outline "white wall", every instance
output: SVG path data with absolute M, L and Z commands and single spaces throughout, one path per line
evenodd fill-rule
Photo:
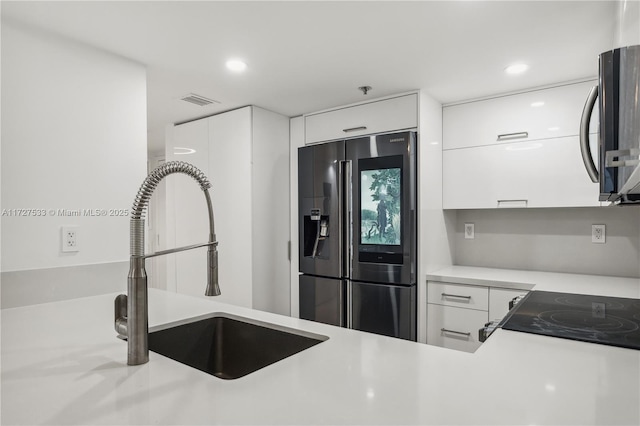
M 57 210 L 112 209 L 128 211 L 145 174 L 146 162 L 146 71 L 141 65 L 87 46 L 46 34 L 39 33 L 2 22 L 2 209 L 44 209 L 44 217 L 17 217 L 6 214 L 2 216 L 2 272 L 28 270 L 108 263 L 126 262 L 129 254 L 129 216 L 62 216 Z M 61 229 L 63 225 L 78 225 L 79 253 L 61 253 Z M 3 281 L 3 297 L 11 297 L 9 290 L 10 282 Z M 121 278 L 125 288 L 126 275 Z
M 636 0 L 623 0 L 616 3 L 617 8 L 614 38 L 614 48 L 640 44 L 640 2 Z
M 504 268 L 631 277 L 640 277 L 638 262 L 640 258 L 640 206 L 619 207 L 546 209 L 517 209 L 459 210 L 455 235 L 455 264 L 460 265 Z M 595 244 L 591 242 L 591 224 L 606 224 L 606 244 Z M 475 223 L 475 240 L 464 239 L 464 223 Z

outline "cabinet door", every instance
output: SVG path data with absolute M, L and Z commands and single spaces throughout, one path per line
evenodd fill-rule
M 222 294 L 215 300 L 252 308 L 253 265 L 252 248 L 253 244 L 252 199 L 252 117 L 251 106 L 210 117 L 209 122 L 209 170 L 212 187 L 210 191 L 215 215 L 219 257 L 219 278 Z M 199 286 L 199 282 L 191 285 Z
M 383 132 L 416 128 L 418 124 L 417 93 L 368 103 L 305 116 L 305 144 L 321 142 Z
M 179 247 L 206 242 L 208 238 L 208 232 L 209 224 L 205 198 L 199 186 L 191 177 L 181 173 L 176 173 L 164 180 L 167 186 L 167 238 L 168 248 Z M 198 120 L 174 127 L 173 147 L 167 147 L 166 161 L 183 161 L 193 165 L 209 176 L 209 165 L 208 124 L 207 120 Z M 177 292 L 204 295 L 206 283 L 206 249 L 188 251 L 166 257 L 168 272 L 167 276 L 168 288 L 175 288 Z
M 432 304 L 427 304 L 427 344 L 434 345 L 469 352 L 473 352 L 482 344 L 478 339 L 478 330 L 484 326 L 488 321 L 488 313 L 484 311 Z
M 518 290 L 493 287 L 489 289 L 489 320 L 501 319 L 509 312 L 509 303 L 513 298 L 526 295 L 529 291 L 525 290 Z
M 512 140 L 527 141 L 578 135 L 581 115 L 589 90 L 598 83 L 594 80 L 586 82 L 507 96 L 503 96 L 492 99 L 455 105 L 443 108 L 443 149 L 451 149 L 489 145 L 508 142 Z M 598 113 L 595 109 L 591 121 L 590 133 L 596 133 L 598 129 Z
M 219 257 L 219 278 L 222 294 L 215 300 L 248 307 L 252 307 L 252 267 L 251 248 L 252 244 L 251 197 L 251 111 L 249 107 L 176 126 L 174 132 L 174 142 L 177 147 L 189 149 L 176 150 L 176 153 L 191 152 L 187 154 L 168 155 L 167 159 L 185 161 L 194 165 L 207 175 L 212 185 L 210 191 L 215 218 Z M 207 242 L 209 235 L 209 224 L 205 198 L 202 191 L 191 177 L 181 174 L 176 174 L 167 179 L 170 194 L 169 205 L 175 216 L 175 246 L 181 246 Z M 179 293 L 204 296 L 207 270 L 206 248 L 177 253 L 174 257 L 175 265 L 176 288 Z
M 450 209 L 492 208 L 505 207 L 564 207 L 599 206 L 598 196 L 599 190 L 598 185 L 591 182 L 582 164 L 578 136 L 553 139 L 547 139 L 530 142 L 515 142 L 504 144 L 443 151 L 443 208 Z M 592 137 L 592 152 L 597 152 L 596 147 L 597 138 Z

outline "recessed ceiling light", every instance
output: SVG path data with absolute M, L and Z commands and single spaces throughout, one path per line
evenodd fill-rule
M 545 103 L 542 101 L 539 101 L 531 103 L 531 107 L 539 107 L 544 106 Z
M 231 59 L 226 62 L 226 67 L 230 70 L 236 72 L 240 72 L 244 71 L 247 67 L 246 63 L 240 60 L 236 59 Z
M 505 67 L 505 72 L 512 75 L 519 74 L 524 72 L 528 69 L 528 65 L 521 63 L 517 64 L 515 64 L 511 65 L 506 68 Z
M 548 131 L 556 131 L 560 130 L 560 127 L 556 126 L 552 126 L 554 127 L 550 127 L 549 126 Z

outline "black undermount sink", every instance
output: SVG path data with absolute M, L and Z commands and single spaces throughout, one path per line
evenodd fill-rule
M 216 313 L 152 328 L 149 333 L 149 349 L 152 351 L 222 379 L 237 379 L 325 341 L 329 337 L 223 313 Z

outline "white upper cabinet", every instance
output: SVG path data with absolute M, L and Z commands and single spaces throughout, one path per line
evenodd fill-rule
M 443 149 L 453 149 L 496 144 L 519 141 L 528 141 L 578 135 L 581 115 L 589 90 L 598 83 L 594 80 L 585 82 L 473 102 L 450 106 L 443 108 Z M 591 121 L 590 133 L 597 133 L 598 115 L 597 109 L 594 113 L 595 120 Z
M 600 206 L 598 184 L 591 182 L 582 162 L 579 144 L 579 124 L 585 100 L 594 82 L 585 82 L 443 108 L 443 209 L 454 209 Z M 596 133 L 598 124 L 597 110 L 591 120 L 591 131 Z M 591 135 L 591 151 L 597 155 L 597 136 Z
M 487 146 L 473 148 L 443 151 L 443 204 L 445 209 L 542 207 L 566 207 L 599 206 L 597 184 L 592 183 L 584 169 L 580 155 L 579 140 L 577 136 Z M 592 152 L 595 152 L 595 139 L 592 143 Z
M 400 96 L 358 105 L 345 107 L 333 110 L 309 114 L 304 116 L 305 126 L 305 144 L 310 144 L 332 140 L 348 138 L 365 135 L 414 128 L 418 128 L 418 97 L 415 93 Z

